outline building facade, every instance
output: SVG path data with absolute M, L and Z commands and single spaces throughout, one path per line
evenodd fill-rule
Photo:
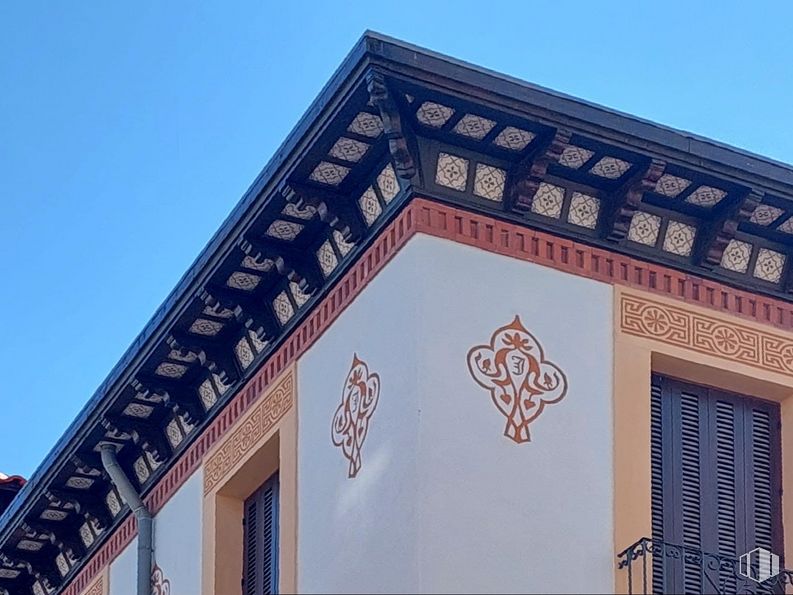
M 784 554 L 793 546 L 793 503 L 783 492 L 793 477 L 793 267 L 793 168 L 613 112 L 373 34 L 365 35 L 179 285 L 51 454 L 0 518 L 0 594 L 139 595 L 143 512 L 154 518 L 146 580 L 153 594 L 250 595 L 271 592 L 731 592 L 789 583 Z M 742 568 L 740 557 L 760 548 L 772 557 Z M 135 507 L 127 488 L 143 497 Z

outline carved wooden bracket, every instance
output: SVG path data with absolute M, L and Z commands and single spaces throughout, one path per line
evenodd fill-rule
M 155 393 L 162 396 L 164 404 L 172 410 L 175 414 L 184 416 L 188 423 L 192 425 L 197 425 L 201 423 L 206 415 L 197 390 L 177 381 L 148 374 L 140 374 L 137 380 L 133 380 L 131 384 L 135 390 L 143 394 Z
M 740 223 L 750 219 L 755 209 L 762 201 L 764 193 L 753 190 L 725 205 L 721 213 L 715 217 L 711 223 L 699 234 L 699 240 L 695 251 L 697 263 L 703 266 L 712 267 L 718 266 L 721 262 L 724 251 L 729 243 L 734 238 Z
M 569 130 L 557 129 L 553 136 L 540 143 L 532 152 L 514 166 L 509 173 L 508 190 L 506 194 L 505 209 L 520 212 L 526 212 L 530 210 L 533 199 L 544 177 L 549 166 L 553 163 L 557 163 L 562 153 L 569 143 L 572 134 Z
M 324 285 L 324 277 L 318 262 L 313 252 L 294 248 L 265 238 L 249 237 L 240 241 L 239 245 L 244 253 L 260 262 L 271 259 L 278 274 L 297 284 L 301 291 L 309 295 L 313 294 Z
M 188 357 L 192 355 L 196 357 L 200 365 L 223 379 L 225 383 L 236 382 L 241 376 L 241 371 L 232 351 L 226 346 L 226 342 L 213 337 L 201 337 L 177 330 L 166 338 L 166 343 L 174 350 L 178 351 L 182 356 Z
M 654 189 L 657 182 L 663 174 L 667 163 L 653 158 L 649 164 L 626 181 L 612 196 L 608 203 L 604 215 L 601 234 L 606 239 L 616 242 L 621 240 L 627 236 L 632 218 L 641 203 L 644 193 Z
M 172 449 L 162 433 L 157 427 L 145 421 L 121 416 L 116 416 L 111 418 L 107 417 L 101 421 L 106 429 L 117 432 L 122 432 L 130 435 L 135 445 L 148 454 L 158 463 L 164 463 L 172 454 Z
M 265 301 L 254 296 L 247 292 L 220 286 L 210 286 L 206 289 L 202 289 L 199 294 L 199 298 L 210 308 L 217 308 L 230 310 L 238 322 L 245 328 L 255 333 L 258 339 L 265 342 L 270 341 L 277 337 L 280 329 L 271 310 L 267 306 Z
M 280 192 L 287 201 L 293 203 L 299 208 L 303 208 L 308 205 L 316 209 L 320 220 L 336 231 L 342 234 L 345 241 L 355 243 L 361 240 L 366 232 L 366 226 L 358 208 L 349 197 L 318 188 L 309 187 L 299 183 L 291 182 L 281 187 Z
M 400 113 L 397 105 L 390 93 L 382 74 L 375 71 L 369 71 L 366 76 L 367 86 L 372 104 L 378 108 L 383 124 L 385 136 L 388 140 L 391 157 L 397 176 L 405 180 L 411 180 L 417 172 L 416 161 L 411 154 L 405 128 L 403 126 Z

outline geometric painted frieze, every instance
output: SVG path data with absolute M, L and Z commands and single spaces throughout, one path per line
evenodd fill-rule
M 635 336 L 649 338 L 665 343 L 769 371 L 793 377 L 793 337 L 756 329 L 737 323 L 637 296 L 622 294 L 620 302 L 620 328 L 622 332 Z
M 521 323 L 517 315 L 511 323 L 496 330 L 491 337 L 489 344 L 475 346 L 468 351 L 467 361 L 470 374 L 479 385 L 488 391 L 495 406 L 506 418 L 505 436 L 517 443 L 530 442 L 529 425 L 539 417 L 546 405 L 556 403 L 563 399 L 567 391 L 568 383 L 565 374 L 553 363 L 545 359 L 542 347 L 537 340 Z
M 361 468 L 362 462 L 362 450 L 368 431 L 370 420 L 378 404 L 380 392 L 380 379 L 378 374 L 369 372 L 368 364 L 358 358 L 356 353 L 353 358 L 351 367 L 349 371 L 342 390 L 341 402 L 334 415 L 332 423 L 332 441 L 335 446 L 340 447 L 344 455 L 349 460 L 348 478 L 355 478 Z

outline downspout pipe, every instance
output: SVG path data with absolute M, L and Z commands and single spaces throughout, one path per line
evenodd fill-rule
M 137 586 L 136 595 L 151 595 L 151 580 L 153 549 L 153 530 L 152 515 L 133 486 L 117 459 L 115 446 L 108 444 L 102 444 L 100 450 L 102 463 L 112 482 L 118 490 L 121 496 L 128 504 L 137 521 L 138 529 Z

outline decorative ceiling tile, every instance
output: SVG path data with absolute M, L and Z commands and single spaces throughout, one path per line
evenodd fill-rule
M 67 480 L 65 485 L 71 488 L 78 489 L 88 489 L 94 484 L 94 480 L 87 477 L 73 476 Z
M 657 193 L 672 198 L 674 198 L 687 189 L 691 183 L 689 180 L 669 174 L 663 174 L 658 180 L 656 184 L 655 191 Z
M 117 495 L 112 489 L 105 497 L 105 502 L 110 513 L 115 517 L 120 511 L 122 507 Z
M 322 184 L 333 186 L 338 186 L 344 179 L 350 171 L 348 167 L 324 161 L 321 161 L 310 174 L 309 179 Z
M 561 215 L 564 198 L 564 188 L 543 182 L 540 185 L 533 199 L 531 208 L 532 212 L 538 214 L 556 219 L 558 219 Z
M 507 125 L 493 140 L 493 144 L 508 150 L 517 151 L 522 151 L 536 137 L 535 133 Z
M 747 273 L 749 262 L 752 252 L 752 245 L 746 242 L 733 239 L 728 244 L 723 253 L 721 261 L 721 266 L 726 269 L 741 273 Z
M 295 302 L 299 308 L 303 306 L 307 301 L 310 297 L 310 295 L 303 292 L 300 288 L 298 284 L 294 282 L 290 282 L 289 287 Z
M 23 539 L 18 542 L 16 547 L 21 550 L 30 551 L 38 551 L 42 548 L 44 544 L 42 542 Z
M 380 173 L 377 177 L 376 181 L 379 189 L 384 200 L 388 205 L 395 196 L 396 197 L 400 190 L 400 188 L 398 180 L 392 165 L 389 163 Z
M 70 568 L 67 562 L 63 553 L 59 553 L 55 559 L 58 570 L 61 576 L 65 576 L 69 573 Z
M 382 208 L 378 199 L 372 187 L 369 187 L 361 196 L 358 201 L 361 212 L 368 226 L 371 226 L 380 215 L 382 212 Z
M 337 230 L 333 230 L 333 238 L 339 251 L 342 256 L 346 256 L 350 252 L 354 246 L 354 243 L 348 242 L 344 239 L 343 235 Z
M 303 220 L 309 220 L 313 218 L 316 213 L 316 208 L 310 205 L 306 205 L 299 207 L 292 202 L 286 204 L 282 210 L 282 214 L 288 216 Z
M 506 178 L 506 171 L 502 169 L 480 163 L 477 163 L 475 173 L 474 186 L 473 190 L 474 194 L 486 199 L 497 202 L 502 202 Z
M 150 472 L 148 467 L 143 457 L 139 457 L 133 462 L 133 466 L 134 472 L 140 484 L 145 483 L 150 476 Z
M 699 186 L 696 190 L 686 197 L 685 201 L 691 204 L 705 208 L 709 208 L 719 203 L 727 194 L 725 191 L 709 186 Z
M 206 379 L 199 387 L 198 392 L 203 405 L 206 410 L 210 410 L 217 401 L 217 395 L 210 380 Z
M 260 261 L 253 257 L 246 255 L 241 262 L 240 266 L 244 268 L 265 272 L 272 270 L 274 263 L 271 259 L 264 259 Z
M 760 248 L 757 259 L 754 271 L 754 277 L 766 281 L 773 283 L 779 283 L 782 277 L 786 256 L 782 253 L 765 248 Z
M 142 418 L 148 418 L 155 409 L 151 406 L 140 403 L 134 402 L 130 402 L 123 411 L 123 414 L 131 417 Z
M 416 117 L 419 122 L 427 126 L 438 128 L 442 127 L 454 113 L 452 108 L 433 102 L 424 102 L 419 107 L 416 113 Z
M 238 360 L 243 369 L 247 369 L 254 361 L 254 354 L 246 338 L 242 337 L 235 346 L 235 353 Z
M 593 196 L 578 192 L 572 194 L 568 216 L 568 222 L 575 225 L 590 229 L 596 228 L 600 206 L 600 200 Z
M 696 234 L 696 227 L 678 221 L 670 220 L 667 227 L 662 248 L 667 252 L 681 256 L 690 256 L 692 251 Z
M 201 318 L 196 319 L 188 330 L 192 333 L 207 336 L 214 336 L 218 334 L 223 327 L 222 323 Z
M 160 376 L 172 378 L 181 378 L 188 370 L 187 366 L 182 365 L 169 362 L 163 362 L 156 368 L 155 373 Z
M 770 205 L 760 204 L 762 205 L 757 206 L 750 219 L 750 222 L 763 226 L 768 226 L 778 219 L 785 211 L 783 209 Z
M 169 421 L 166 427 L 166 435 L 170 444 L 174 448 L 178 446 L 182 442 L 184 438 L 181 430 L 175 418 Z
M 356 163 L 362 158 L 370 146 L 366 143 L 345 137 L 340 137 L 330 150 L 329 155 L 338 159 L 349 162 Z
M 661 217 L 642 211 L 637 211 L 632 218 L 627 238 L 631 241 L 650 246 L 655 246 L 657 242 L 661 223 Z
M 776 228 L 776 230 L 782 232 L 782 233 L 793 234 L 793 217 L 790 217 Z
M 559 160 L 559 164 L 570 169 L 578 169 L 584 165 L 594 154 L 594 152 L 587 149 L 575 146 L 568 146 L 563 152 Z
M 270 224 L 266 232 L 267 236 L 286 241 L 293 241 L 303 229 L 304 226 L 298 223 L 277 219 Z
M 251 291 L 256 288 L 261 280 L 261 277 L 248 273 L 238 271 L 231 274 L 225 283 L 228 287 L 245 291 Z
M 381 119 L 376 115 L 365 112 L 359 112 L 348 127 L 348 131 L 363 136 L 370 138 L 377 138 L 383 131 L 383 127 Z
M 22 572 L 19 570 L 8 568 L 0 568 L 0 578 L 14 579 L 18 577 Z M 40 585 L 36 582 L 33 587 L 35 595 L 39 595 L 35 588 L 41 589 Z
M 275 314 L 282 325 L 286 324 L 294 315 L 294 309 L 285 291 L 281 291 L 273 301 L 273 306 Z
M 44 520 L 59 521 L 66 519 L 68 517 L 68 513 L 58 510 L 47 509 L 41 513 L 40 518 Z
M 631 165 L 630 163 L 620 159 L 608 156 L 602 158 L 589 170 L 592 174 L 609 179 L 618 179 L 630 169 Z
M 81 524 L 79 530 L 79 534 L 81 539 L 83 543 L 86 547 L 90 547 L 93 543 L 95 539 L 94 535 L 88 522 Z
M 329 276 L 338 265 L 338 260 L 335 252 L 329 240 L 326 240 L 319 248 L 317 251 L 317 257 L 318 263 L 325 277 Z
M 465 114 L 457 123 L 453 128 L 453 132 L 477 140 L 482 140 L 492 129 L 496 123 L 492 120 L 479 116 L 471 114 Z
M 435 182 L 439 185 L 460 191 L 465 191 L 467 181 L 469 161 L 466 159 L 442 152 L 440 152 L 438 158 Z

